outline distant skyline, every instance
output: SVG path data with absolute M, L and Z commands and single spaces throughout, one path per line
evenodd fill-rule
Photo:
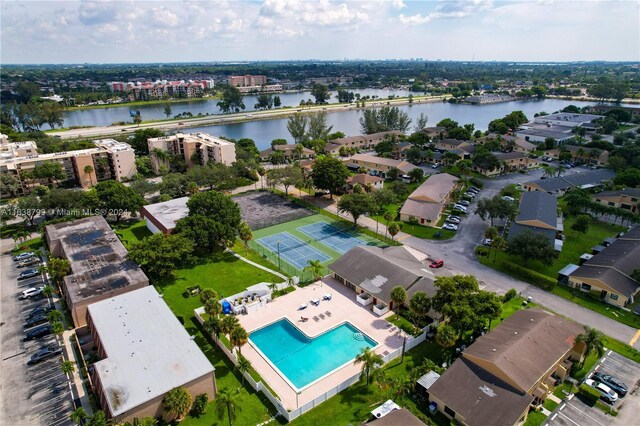
M 22 1 L 0 0 L 0 63 L 113 63 L 289 60 L 386 59 L 421 58 L 425 60 L 553 62 L 582 61 L 640 61 L 640 1 L 578 1 L 550 0 L 505 2 L 485 0 L 453 1 L 338 1 L 260 0 L 246 1 Z

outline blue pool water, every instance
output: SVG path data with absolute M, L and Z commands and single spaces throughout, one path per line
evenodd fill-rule
M 307 337 L 289 321 L 284 318 L 270 325 L 251 333 L 249 338 L 281 373 L 296 387 L 300 389 L 346 363 L 353 360 L 365 347 L 373 348 L 378 344 L 349 323 L 345 323 L 322 334 L 312 339 Z

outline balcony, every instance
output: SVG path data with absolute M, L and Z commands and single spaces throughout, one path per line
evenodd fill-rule
M 361 293 L 356 295 L 356 298 L 357 302 L 364 306 L 367 306 L 373 303 L 373 297 L 367 293 Z

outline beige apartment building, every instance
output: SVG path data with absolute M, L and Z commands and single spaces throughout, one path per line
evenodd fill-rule
M 174 135 L 155 138 L 151 138 L 147 141 L 154 173 L 158 174 L 162 166 L 168 167 L 170 162 L 161 158 L 156 154 L 156 149 L 165 152 L 171 156 L 179 156 L 183 158 L 188 168 L 198 165 L 204 165 L 211 161 L 217 163 L 221 163 L 226 165 L 230 165 L 236 161 L 236 157 L 235 144 L 231 142 L 203 133 L 184 134 L 180 133 Z
M 263 75 L 246 75 L 242 76 L 228 76 L 228 85 L 236 87 L 242 87 L 261 86 L 267 84 L 267 77 Z
M 116 180 L 120 181 L 125 178 L 131 178 L 137 173 L 134 150 L 128 144 L 111 139 L 106 139 L 93 141 L 95 148 L 46 154 L 38 154 L 36 143 L 32 141 L 22 142 L 9 142 L 6 135 L 0 135 L 0 173 L 10 173 L 18 176 L 21 182 L 20 194 L 24 195 L 29 193 L 39 182 L 31 176 L 31 172 L 38 166 L 49 162 L 53 162 L 61 164 L 66 175 L 63 181 L 71 181 L 84 188 L 88 188 L 103 180 Z

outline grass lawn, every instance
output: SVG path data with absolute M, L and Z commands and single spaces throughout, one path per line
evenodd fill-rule
M 540 412 L 534 411 L 530 411 L 527 418 L 526 423 L 525 421 L 524 426 L 538 426 L 542 424 L 547 418 L 545 415 Z
M 135 242 L 141 241 L 143 239 L 152 235 L 152 231 L 149 231 L 144 220 L 140 220 L 124 226 L 115 229 L 115 232 L 127 249 Z
M 418 404 L 408 396 L 401 399 L 394 398 L 387 389 L 382 389 L 375 383 L 368 385 L 362 380 L 321 404 L 316 408 L 291 422 L 292 425 L 313 426 L 328 424 L 337 425 L 360 424 L 369 418 L 371 410 L 391 398 L 397 403 L 410 411 L 428 424 L 435 423 L 449 426 L 450 422 L 443 417 L 445 416 L 431 417 L 431 423 L 426 419 L 429 417 L 427 404 L 423 403 Z M 433 342 L 424 342 L 405 354 L 405 359 L 402 364 L 399 358 L 389 363 L 384 368 L 387 377 L 392 378 L 409 377 L 408 366 L 421 364 L 423 359 L 428 358 L 432 360 L 438 365 L 442 363 L 442 348 Z
M 593 368 L 600 358 L 595 351 L 592 351 L 586 358 L 581 368 L 571 373 L 572 377 L 580 381 L 584 379 Z
M 552 399 L 548 399 L 543 403 L 543 407 L 548 410 L 552 412 L 556 409 L 559 404 L 557 402 L 550 400 Z
M 14 247 L 11 251 L 14 256 L 23 252 L 34 251 L 39 250 L 43 245 L 42 237 L 39 237 L 32 239 L 18 245 Z
M 608 304 L 602 302 L 589 296 L 589 294 L 583 292 L 563 285 L 556 285 L 551 292 L 571 301 L 617 321 L 635 328 L 640 328 L 640 316 Z
M 205 288 L 213 288 L 221 295 L 229 295 L 242 291 L 248 286 L 261 282 L 280 282 L 280 278 L 252 266 L 238 259 L 229 253 L 219 251 L 204 258 L 198 265 L 175 271 L 174 276 L 155 283 L 157 289 L 162 293 L 166 302 L 191 335 L 196 335 L 196 342 L 214 366 L 218 389 L 238 389 L 237 401 L 238 405 L 236 424 L 257 424 L 268 420 L 276 411 L 265 398 L 248 387 L 242 387 L 240 376 L 232 370 L 233 364 L 205 337 L 195 319 L 193 310 L 201 305 L 198 296 L 185 298 L 181 295 L 186 288 L 198 284 Z M 225 416 L 221 421 L 216 415 L 215 402 L 208 405 L 206 414 L 197 419 L 189 416 L 180 424 L 191 425 L 226 425 L 228 421 Z
M 566 237 L 562 251 L 557 259 L 550 265 L 546 265 L 537 260 L 529 260 L 525 266 L 523 259 L 519 256 L 509 255 L 501 251 L 498 252 L 496 264 L 485 258 L 480 260 L 482 263 L 497 269 L 499 269 L 500 262 L 505 260 L 525 267 L 548 276 L 555 279 L 559 271 L 569 263 L 578 264 L 580 256 L 585 253 L 591 253 L 591 247 L 599 244 L 606 238 L 611 237 L 624 230 L 625 228 L 621 226 L 608 224 L 599 222 L 592 222 L 587 233 L 583 234 L 571 229 L 571 225 L 576 221 L 574 217 L 565 218 L 564 225 L 564 230 Z M 493 252 L 491 257 L 493 260 Z
M 412 224 L 408 222 L 402 222 L 402 232 L 412 235 L 419 238 L 428 239 L 439 239 L 444 240 L 449 239 L 456 235 L 456 231 L 445 230 L 440 228 L 418 225 L 420 224 Z M 439 233 L 440 237 L 439 238 L 435 237 L 436 233 Z
M 640 352 L 634 348 L 627 344 L 619 341 L 615 339 L 605 336 L 603 342 L 605 347 L 614 351 L 625 357 L 630 359 L 640 364 Z
M 520 310 L 533 308 L 539 306 L 531 301 L 527 305 L 523 305 L 525 298 L 516 296 L 508 302 L 502 304 L 502 313 L 500 317 L 501 320 L 505 320 L 511 316 L 516 312 Z M 490 329 L 492 330 L 499 325 L 502 321 L 492 321 Z
M 556 387 L 553 393 L 557 398 L 563 399 L 567 397 L 567 394 L 564 393 L 565 390 L 568 393 L 574 393 L 574 391 L 573 387 L 570 383 L 566 382 Z

